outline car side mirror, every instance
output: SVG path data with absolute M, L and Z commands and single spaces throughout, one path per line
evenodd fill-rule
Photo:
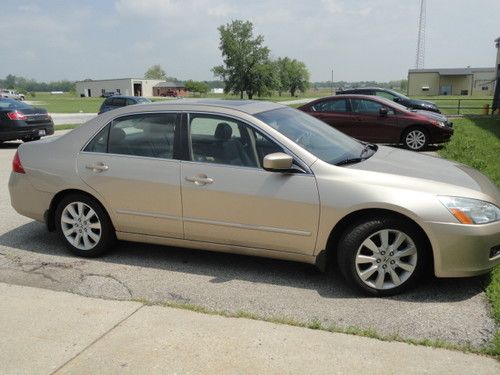
M 293 159 L 290 155 L 280 152 L 275 153 L 269 154 L 264 157 L 263 164 L 263 168 L 269 171 L 284 172 L 289 171 L 292 167 Z
M 384 107 L 383 107 L 379 109 L 379 115 L 382 116 L 387 116 L 388 112 L 388 109 Z

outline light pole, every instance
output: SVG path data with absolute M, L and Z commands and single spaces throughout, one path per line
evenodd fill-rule
M 331 71 L 331 94 L 333 97 L 333 68 Z

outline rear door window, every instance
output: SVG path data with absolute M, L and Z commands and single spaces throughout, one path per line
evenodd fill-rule
M 343 98 L 339 98 L 341 99 L 329 100 L 324 101 L 314 104 L 312 107 L 314 111 L 321 112 L 348 112 L 348 104 L 347 99 Z
M 123 117 L 113 121 L 100 131 L 85 148 L 84 151 L 89 152 L 101 152 L 134 156 L 173 159 L 174 157 L 174 147 L 178 126 L 178 115 L 174 113 L 164 114 L 157 114 L 135 115 Z

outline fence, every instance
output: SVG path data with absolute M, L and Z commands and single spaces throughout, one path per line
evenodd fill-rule
M 492 99 L 490 98 L 429 98 L 423 97 L 419 99 L 428 100 L 435 103 L 445 115 L 470 115 L 491 114 Z M 489 105 L 489 110 L 487 114 L 485 109 L 485 105 Z

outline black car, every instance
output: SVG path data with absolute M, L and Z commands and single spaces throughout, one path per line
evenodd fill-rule
M 118 108 L 124 107 L 125 106 L 143 103 L 148 103 L 152 102 L 147 98 L 134 96 L 116 96 L 116 95 L 107 98 L 102 104 L 98 113 L 99 114 Z
M 0 98 L 0 142 L 20 139 L 26 142 L 40 139 L 43 136 L 54 134 L 54 125 L 52 119 L 46 110 L 42 108 L 37 108 L 23 102 L 8 98 Z
M 337 95 L 347 94 L 351 94 L 372 95 L 377 96 L 393 101 L 406 107 L 411 109 L 424 110 L 438 113 L 442 113 L 441 112 L 435 103 L 427 101 L 416 99 L 411 99 L 404 95 L 392 90 L 383 88 L 356 88 L 352 89 L 349 89 L 337 91 Z

